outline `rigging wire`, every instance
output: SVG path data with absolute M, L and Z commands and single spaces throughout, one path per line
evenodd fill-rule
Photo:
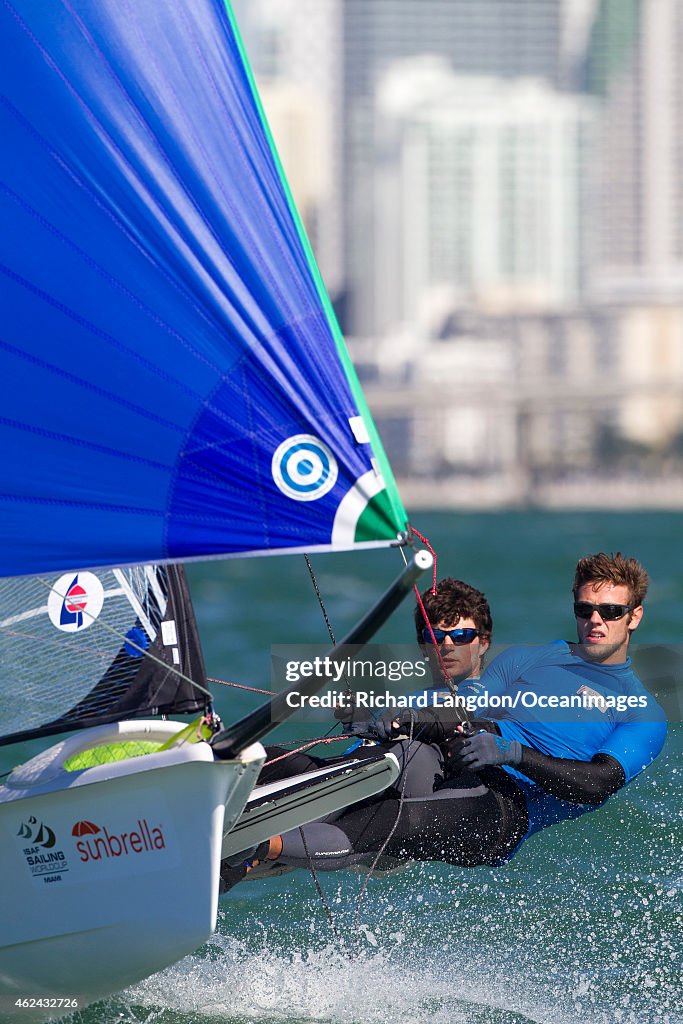
M 440 667 L 443 682 L 453 696 L 457 696 L 457 687 L 452 681 L 447 671 L 439 645 L 436 641 L 433 630 L 433 626 L 429 618 L 417 585 L 414 588 L 416 600 L 426 626 L 430 634 L 434 651 Z M 411 525 L 410 530 L 427 548 L 433 556 L 433 573 L 431 593 L 436 595 L 437 575 L 437 553 L 427 538 Z M 407 566 L 407 560 L 405 554 L 401 548 L 401 553 Z
M 321 904 L 329 925 L 341 949 L 344 950 L 344 940 L 338 928 L 308 848 L 303 828 L 299 826 L 299 831 L 313 881 Z M 335 635 L 327 612 L 313 567 L 307 553 L 304 556 L 309 573 L 325 622 L 332 645 L 336 646 Z M 351 714 L 353 706 L 353 693 L 346 673 L 344 673 L 344 680 L 349 701 Z M 330 737 L 330 733 L 341 723 L 336 723 L 331 726 L 326 735 L 326 740 Z M 342 735 L 339 739 L 345 739 Z M 287 753 L 284 757 L 290 756 Z
M 307 844 L 303 827 L 299 826 L 299 831 L 306 856 L 308 860 L 308 864 L 318 895 L 329 925 L 342 950 L 346 953 L 344 939 L 338 928 L 325 893 L 320 881 Z
M 413 742 L 414 722 L 411 717 L 408 742 L 404 755 L 401 786 L 396 817 L 393 824 L 371 864 L 356 898 L 353 923 L 354 953 L 347 950 L 342 936 L 338 928 L 307 844 L 303 827 L 298 827 L 311 874 L 322 906 L 331 929 L 344 953 L 353 961 L 360 955 L 360 911 L 371 879 L 383 854 L 397 829 L 404 804 L 407 775 L 405 769 Z M 332 643 L 336 644 L 333 631 L 309 557 L 305 554 L 306 563 Z M 427 540 L 416 531 L 412 530 L 428 547 L 434 558 L 433 590 L 436 586 L 436 554 Z M 344 677 L 348 694 L 353 700 L 353 693 L 346 675 Z M 426 619 L 426 612 L 423 607 L 417 586 L 414 587 L 415 592 Z M 399 549 L 406 566 L 407 559 L 402 545 Z M 445 666 L 440 658 L 442 667 L 445 677 Z M 287 757 L 289 753 L 281 756 Z M 346 737 L 336 737 L 342 739 Z
M 330 619 L 327 613 L 317 579 L 310 560 L 308 554 L 304 554 L 304 556 L 310 576 L 328 631 L 329 636 L 333 646 L 336 646 L 336 640 Z M 346 694 L 348 698 L 349 712 L 352 715 L 355 704 L 353 691 L 349 681 L 348 674 L 344 673 L 343 679 L 345 684 Z M 336 727 L 336 724 L 332 726 L 327 735 Z
M 323 601 L 322 596 L 309 556 L 305 552 L 304 557 L 317 598 L 327 627 L 329 636 L 333 646 L 336 646 L 336 639 Z
M 231 681 L 222 680 L 217 678 L 207 677 L 207 682 L 215 683 L 215 684 L 232 687 L 259 694 L 264 694 L 270 697 L 274 696 L 272 690 L 267 690 L 241 684 Z
M 368 888 L 370 880 L 384 852 L 392 838 L 397 828 L 403 808 L 407 778 L 406 770 L 411 746 L 413 742 L 414 721 L 412 717 L 410 721 L 408 744 L 405 751 L 402 771 L 403 775 L 396 816 L 393 825 L 371 864 L 357 897 L 354 918 L 354 931 L 356 943 L 355 959 L 360 955 L 360 909 Z

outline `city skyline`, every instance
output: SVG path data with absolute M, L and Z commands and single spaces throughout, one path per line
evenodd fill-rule
M 237 0 L 235 6 L 283 162 L 389 455 L 408 478 L 472 477 L 472 467 L 457 454 L 457 438 L 466 435 L 472 456 L 496 448 L 497 456 L 478 457 L 510 501 L 533 499 L 541 482 L 614 474 L 648 478 L 672 472 L 683 456 L 683 250 L 679 153 L 683 151 L 683 99 L 676 55 L 683 40 L 683 11 L 677 0 L 422 0 Z M 475 382 L 486 366 L 486 393 L 472 386 L 458 410 L 428 409 L 440 366 Z

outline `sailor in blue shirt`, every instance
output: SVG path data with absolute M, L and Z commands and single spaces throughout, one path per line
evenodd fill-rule
M 482 766 L 499 764 L 512 776 L 524 794 L 530 823 L 524 838 L 549 825 L 591 811 L 646 768 L 661 751 L 666 735 L 665 714 L 633 673 L 630 660 L 591 662 L 584 658 L 585 647 L 559 641 L 540 648 L 513 647 L 497 658 L 482 680 L 489 702 L 498 706 L 497 697 L 507 702 L 502 706 L 490 708 L 483 714 L 497 725 L 501 740 L 486 732 L 466 740 L 456 760 L 461 765 L 478 771 Z M 586 620 L 578 620 L 580 629 Z
M 482 678 L 488 704 L 485 717 L 496 724 L 499 737 L 484 731 L 466 739 L 456 756 L 456 764 L 475 770 L 501 764 L 525 794 L 529 823 L 525 838 L 546 826 L 593 809 L 646 768 L 660 753 L 667 733 L 664 712 L 633 673 L 627 653 L 629 641 L 641 620 L 648 579 L 644 569 L 633 559 L 601 554 L 580 560 L 574 581 L 574 610 L 579 644 L 560 642 L 537 648 L 513 647 L 497 658 Z M 467 695 L 467 683 L 460 689 L 463 697 Z
M 383 714 L 377 722 L 366 723 L 367 730 L 403 758 L 404 772 L 394 789 L 336 815 L 270 841 L 259 855 L 294 866 L 303 866 L 310 857 L 317 867 L 334 869 L 362 861 L 380 851 L 397 859 L 441 860 L 464 866 L 505 863 L 535 831 L 595 809 L 648 766 L 660 753 L 667 733 L 664 712 L 632 672 L 628 644 L 641 619 L 648 582 L 647 571 L 634 559 L 601 553 L 581 559 L 576 568 L 573 591 L 578 644 L 561 641 L 538 647 L 512 647 L 497 657 L 478 679 L 461 678 L 457 696 L 480 707 L 478 719 L 462 724 L 460 708 L 437 707 Z M 460 619 L 455 623 L 440 621 L 423 629 L 423 642 L 448 655 L 449 641 L 460 647 L 468 630 Z

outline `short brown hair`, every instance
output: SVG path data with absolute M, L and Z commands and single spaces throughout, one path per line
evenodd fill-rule
M 437 583 L 435 593 L 429 587 L 421 596 L 424 608 L 430 623 L 434 625 L 440 621 L 455 622 L 463 618 L 472 618 L 483 639 L 490 639 L 493 628 L 491 612 L 486 597 L 482 592 L 462 581 L 447 577 Z M 418 603 L 415 609 L 415 623 L 418 643 L 422 643 L 424 638 L 424 630 L 426 626 L 422 609 Z
M 574 599 L 580 587 L 586 584 L 610 583 L 628 587 L 632 604 L 635 608 L 643 603 L 648 589 L 649 577 L 644 567 L 635 558 L 626 558 L 620 552 L 609 554 L 602 552 L 579 559 L 576 567 L 573 588 Z

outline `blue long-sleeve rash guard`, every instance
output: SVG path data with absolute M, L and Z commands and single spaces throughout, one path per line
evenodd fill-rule
M 666 720 L 663 710 L 632 672 L 630 658 L 623 663 L 607 665 L 588 662 L 575 653 L 575 647 L 561 640 L 541 647 L 512 647 L 497 657 L 478 680 L 460 683 L 458 695 L 486 696 L 489 704 L 478 715 L 496 721 L 503 737 L 553 757 L 589 761 L 600 753 L 614 758 L 623 769 L 626 783 L 630 781 L 648 766 L 660 753 L 666 737 Z M 524 791 L 529 817 L 529 829 L 525 838 L 548 825 L 577 816 L 594 809 L 595 805 L 576 803 L 554 797 L 515 768 L 505 767 Z M 584 701 L 577 707 L 560 706 L 582 697 Z

